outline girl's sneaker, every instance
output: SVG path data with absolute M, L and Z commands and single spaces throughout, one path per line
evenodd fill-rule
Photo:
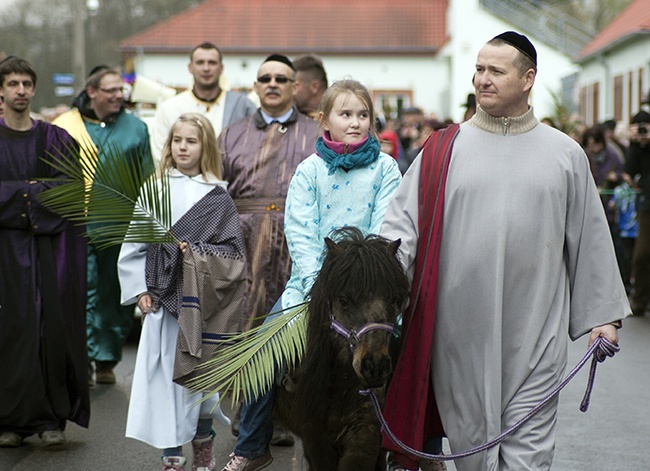
M 192 468 L 192 471 L 214 471 L 216 466 L 213 450 L 213 434 L 205 438 L 193 440 L 192 445 L 194 457 Z
M 186 464 L 186 459 L 182 456 L 166 456 L 168 457 L 162 456 L 162 471 L 185 471 L 184 465 Z

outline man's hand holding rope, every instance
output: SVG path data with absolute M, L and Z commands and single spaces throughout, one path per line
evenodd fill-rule
M 619 339 L 618 332 L 618 328 L 613 324 L 606 324 L 601 326 L 596 327 L 591 330 L 588 347 L 590 347 L 595 342 L 598 337 L 603 337 L 611 343 L 615 345 L 618 344 Z

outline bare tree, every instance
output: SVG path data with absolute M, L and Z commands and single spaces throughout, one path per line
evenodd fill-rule
M 569 15 L 581 21 L 596 31 L 600 31 L 606 26 L 626 7 L 634 0 L 540 0 L 540 3 L 544 1 L 565 12 Z
M 60 101 L 71 102 L 72 97 L 56 98 L 52 76 L 56 73 L 71 73 L 73 69 L 73 50 L 74 0 L 23 0 L 0 13 L 0 58 L 9 55 L 16 55 L 31 61 L 39 75 L 38 90 L 33 103 L 35 109 L 45 106 L 52 106 Z M 99 0 L 99 8 L 92 14 L 87 12 L 85 24 L 86 45 L 85 56 L 88 70 L 100 63 L 119 67 L 121 59 L 118 47 L 120 41 L 146 28 L 186 9 L 198 5 L 201 0 Z M 76 78 L 77 87 L 84 83 L 85 77 Z

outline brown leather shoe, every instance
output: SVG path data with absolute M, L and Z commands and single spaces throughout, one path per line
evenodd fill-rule
M 0 434 L 0 447 L 19 447 L 23 442 L 23 437 L 16 433 L 11 431 L 7 431 Z
M 116 376 L 113 369 L 115 365 L 111 362 L 96 362 L 96 367 L 95 380 L 97 384 L 116 384 Z

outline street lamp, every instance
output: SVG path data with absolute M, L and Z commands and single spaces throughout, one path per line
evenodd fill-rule
M 75 10 L 73 34 L 73 72 L 77 88 L 82 88 L 86 74 L 85 51 L 85 28 L 86 12 L 96 12 L 99 7 L 99 0 L 75 0 Z

